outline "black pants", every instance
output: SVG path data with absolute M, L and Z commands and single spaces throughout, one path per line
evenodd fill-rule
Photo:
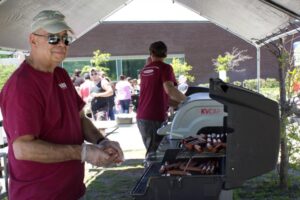
M 144 145 L 145 145 L 147 151 L 146 152 L 146 157 L 151 154 L 155 153 L 163 137 L 157 134 L 157 130 L 162 126 L 163 122 L 157 121 L 146 120 L 138 119 L 137 122 L 138 127 L 142 137 Z

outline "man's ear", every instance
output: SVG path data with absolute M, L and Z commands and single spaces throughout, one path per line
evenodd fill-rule
M 29 43 L 33 46 L 37 45 L 36 44 L 36 39 L 33 34 L 30 34 L 29 37 Z

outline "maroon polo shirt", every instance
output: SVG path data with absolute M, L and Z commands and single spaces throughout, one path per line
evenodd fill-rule
M 78 95 L 66 71 L 60 67 L 56 67 L 53 73 L 49 73 L 38 71 L 33 68 L 24 61 L 18 69 L 12 75 L 5 85 L 0 94 L 0 104 L 3 116 L 3 125 L 8 138 L 9 149 L 8 154 L 9 174 L 10 172 L 9 195 L 9 199 L 29 199 L 33 200 L 48 199 L 79 199 L 85 193 L 85 187 L 83 183 L 84 173 L 84 165 L 78 160 L 55 163 L 42 163 L 29 161 L 17 160 L 14 155 L 12 144 L 17 137 L 30 134 L 39 139 L 58 144 L 76 144 L 81 145 L 84 139 L 82 133 L 79 112 L 85 104 Z
M 147 65 L 141 70 L 140 75 L 141 80 L 140 91 L 139 103 L 137 113 L 137 119 L 149 120 L 158 121 L 162 121 L 166 120 L 169 98 L 165 91 L 164 92 L 163 83 L 169 81 L 174 82 L 175 86 L 177 84 L 176 81 L 172 66 L 163 62 L 159 61 L 155 61 Z

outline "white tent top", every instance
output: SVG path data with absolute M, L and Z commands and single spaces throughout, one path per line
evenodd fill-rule
M 211 21 L 254 45 L 259 45 L 269 39 L 287 31 L 286 27 L 293 26 L 295 30 L 298 29 L 297 24 L 300 18 L 300 0 L 294 0 L 224 0 L 170 0 L 170 3 L 178 3 Z M 16 0 L 0 0 L 0 47 L 8 49 L 15 49 L 28 50 L 29 48 L 27 40 L 30 29 L 31 20 L 36 14 L 42 10 L 48 9 L 59 10 L 66 16 L 66 20 L 74 30 L 77 37 L 81 36 L 93 28 L 104 20 L 113 13 L 132 2 L 140 0 L 113 0 L 109 1 L 101 0 L 62 0 L 58 1 L 40 0 L 28 0 L 24 1 Z M 156 0 L 154 3 L 159 7 L 160 5 Z M 153 14 L 156 14 L 154 9 Z
M 241 38 L 255 45 L 258 45 L 264 42 L 268 39 L 287 31 L 287 27 L 291 25 L 296 26 L 300 18 L 300 0 L 250 0 L 252 1 L 244 0 L 202 0 L 176 0 L 176 2 L 188 7 L 196 12 L 200 15 L 205 17 L 212 22 L 235 34 Z M 299 27 L 294 27 L 298 29 Z
M 160 21 L 158 22 L 166 21 L 170 22 L 171 21 L 208 21 L 197 13 L 182 5 L 178 3 L 174 3 L 170 0 L 133 0 L 127 5 L 123 8 L 114 13 L 106 18 L 104 21 L 108 22 L 115 21 L 120 22 L 124 21 L 126 22 L 130 21 L 139 22 L 145 22 L 152 21 L 150 22 Z
M 62 0 L 58 1 L 48 0 L 0 0 L 0 47 L 14 49 L 29 50 L 28 38 L 30 31 L 30 27 L 33 17 L 42 10 L 60 10 L 66 17 L 66 21 L 73 29 L 77 37 L 81 36 L 97 25 L 98 25 L 99 21 L 115 11 L 126 5 L 130 1 L 126 0 L 113 0 L 109 1 L 105 0 Z

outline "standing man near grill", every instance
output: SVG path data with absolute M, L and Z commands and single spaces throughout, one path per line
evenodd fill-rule
M 157 134 L 157 130 L 162 126 L 163 122 L 167 120 L 167 112 L 169 104 L 170 105 L 176 106 L 187 98 L 176 88 L 176 81 L 172 66 L 163 62 L 167 55 L 167 46 L 162 41 L 158 41 L 151 44 L 149 48 L 150 53 L 150 57 L 148 58 L 146 66 L 141 70 L 140 75 L 141 80 L 139 101 L 137 113 L 137 124 L 147 151 L 146 154 L 146 161 L 151 159 L 154 156 L 162 137 Z
M 63 199 L 79 200 L 85 194 L 84 175 L 84 161 L 97 166 L 103 166 L 120 162 L 123 158 L 123 154 L 118 143 L 105 139 L 91 122 L 85 116 L 82 110 L 84 103 L 77 93 L 67 72 L 62 68 L 57 66 L 66 56 L 71 39 L 68 33 L 74 33 L 64 20 L 65 16 L 58 11 L 44 10 L 33 18 L 29 40 L 31 51 L 30 55 L 12 75 L 3 88 L 0 94 L 0 105 L 3 116 L 3 125 L 8 137 L 8 153 L 9 177 L 9 200 L 23 199 L 42 200 Z M 84 140 L 94 144 L 84 144 Z M 95 145 L 101 142 L 101 146 Z

